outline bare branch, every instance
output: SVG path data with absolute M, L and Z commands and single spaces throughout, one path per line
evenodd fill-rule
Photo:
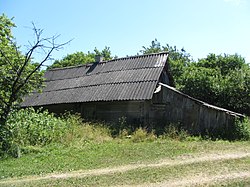
M 64 43 L 62 43 L 64 44 L 54 45 L 47 54 L 46 56 L 33 71 L 28 75 L 23 83 L 23 84 L 20 85 L 19 87 L 20 87 L 19 89 L 26 84 L 34 73 L 48 60 L 50 59 L 51 53 L 55 50 L 59 49 L 63 46 L 69 43 L 70 41 Z
M 33 74 L 41 68 L 45 62 L 51 59 L 50 57 L 53 51 L 61 49 L 64 45 L 66 45 L 72 41 L 73 40 L 70 40 L 64 43 L 60 44 L 56 44 L 55 41 L 60 35 L 58 35 L 48 38 L 40 38 L 42 33 L 42 30 L 38 30 L 34 25 L 34 29 L 36 36 L 37 40 L 34 46 L 26 53 L 26 57 L 23 65 L 20 71 L 19 78 L 16 79 L 16 82 L 18 82 L 21 75 L 35 50 L 38 48 L 42 49 L 46 55 L 40 62 L 26 77 L 23 83 L 21 84 L 14 90 L 16 84 L 13 85 L 13 93 L 16 93 L 29 81 Z M 42 43 L 45 42 L 46 42 L 50 44 L 52 46 L 47 46 Z M 44 50 L 46 49 L 50 49 L 48 51 Z

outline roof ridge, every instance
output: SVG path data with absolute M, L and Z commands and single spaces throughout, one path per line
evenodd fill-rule
M 87 64 L 83 64 L 72 66 L 60 67 L 56 68 L 46 70 L 48 71 L 54 71 L 66 69 L 70 69 L 82 67 L 86 66 L 87 67 L 92 65 L 94 63 L 89 63 Z
M 129 59 L 140 58 L 142 57 L 153 56 L 166 54 L 167 55 L 170 53 L 165 51 L 164 52 L 154 53 L 147 54 L 137 55 L 129 56 L 125 57 L 117 58 L 111 60 L 105 61 L 100 62 L 99 64 L 102 64 L 114 61 Z M 92 63 L 84 64 L 73 66 L 64 67 L 49 69 L 46 71 L 54 71 L 66 69 L 70 69 L 82 67 L 88 67 L 94 64 L 95 62 Z
M 170 53 L 168 52 L 158 52 L 160 53 L 155 53 L 145 54 L 139 55 L 135 55 L 124 57 L 114 59 L 107 61 L 100 62 L 103 63 L 113 61 L 119 60 L 130 59 L 144 57 L 149 56 L 153 56 L 166 54 L 166 55 Z

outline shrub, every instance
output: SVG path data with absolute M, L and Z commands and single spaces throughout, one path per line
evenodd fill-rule
M 206 129 L 208 130 L 203 134 L 204 139 L 208 138 L 214 140 L 222 139 L 231 141 L 240 140 L 250 140 L 250 122 L 248 118 L 246 117 L 242 119 L 236 118 L 232 122 L 230 126 L 226 127 L 222 127 L 210 129 Z
M 246 117 L 241 121 L 237 119 L 235 121 L 233 130 L 232 134 L 233 132 L 233 139 L 244 140 L 250 140 L 250 122 L 248 118 Z
M 141 128 L 139 128 L 133 132 L 132 137 L 131 135 L 131 140 L 134 142 L 152 141 L 156 139 L 156 136 L 155 136 L 153 131 L 149 133 L 148 134 L 147 130 L 140 127 Z
M 26 109 L 22 109 L 11 114 L 11 116 L 7 122 L 10 127 L 12 131 L 12 140 L 19 145 L 44 145 L 48 144 L 52 142 L 56 142 L 61 141 L 65 133 L 69 126 L 66 122 L 59 117 L 55 117 L 54 114 L 50 114 L 47 110 L 43 111 L 40 110 L 36 111 L 32 108 L 28 108 Z
M 7 141 L 10 146 L 8 153 L 15 157 L 20 157 L 20 147 L 32 145 L 31 146 L 37 145 L 41 146 L 46 145 L 52 142 L 61 142 L 66 132 L 69 128 L 69 124 L 60 117 L 55 117 L 54 114 L 50 114 L 47 110 L 43 111 L 40 109 L 36 111 L 32 108 L 28 108 L 26 109 L 21 109 L 17 111 L 12 112 L 9 117 L 7 123 L 8 128 L 9 128 L 11 133 L 9 137 L 4 137 Z

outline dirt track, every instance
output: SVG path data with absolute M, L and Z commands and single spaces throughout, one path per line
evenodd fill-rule
M 0 181 L 0 185 L 5 183 L 5 185 L 18 183 L 35 181 L 44 180 L 63 179 L 70 178 L 83 178 L 87 176 L 98 176 L 108 174 L 113 175 L 111 174 L 125 172 L 132 170 L 135 170 L 141 168 L 152 168 L 169 166 L 186 165 L 186 164 L 199 163 L 211 161 L 238 159 L 250 157 L 250 152 L 231 152 L 229 153 L 219 153 L 221 154 L 216 153 L 192 155 L 181 156 L 173 159 L 160 160 L 154 163 L 144 164 L 137 164 L 120 166 L 114 167 L 89 170 L 81 170 L 63 173 L 53 173 L 42 176 L 25 176 L 21 178 L 15 178 L 5 179 Z M 152 184 L 147 184 L 147 186 L 192 186 L 196 184 L 208 184 L 215 181 L 221 181 L 231 179 L 246 178 L 250 178 L 250 172 L 240 172 L 235 173 L 228 173 L 224 175 L 206 175 L 206 173 L 201 174 L 198 176 L 193 176 L 186 178 L 181 179 Z M 145 185 L 137 185 L 140 186 L 146 186 Z

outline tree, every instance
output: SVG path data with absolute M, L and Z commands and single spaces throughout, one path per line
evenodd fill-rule
M 202 67 L 198 67 L 193 64 L 188 67 L 187 67 L 185 72 L 181 75 L 180 80 L 179 90 L 195 98 L 200 100 L 205 101 L 211 104 L 214 104 L 218 102 L 218 90 L 221 87 L 217 84 L 220 82 L 221 78 L 219 71 L 215 69 Z
M 197 63 L 193 63 L 187 67 L 185 73 L 183 73 L 180 79 L 180 85 L 179 89 L 183 92 L 196 98 L 207 102 L 211 104 L 219 106 L 227 109 L 248 115 L 250 115 L 250 67 L 241 56 L 237 54 L 231 55 L 226 54 L 222 55 L 209 54 L 206 58 L 199 59 Z
M 196 66 L 201 67 L 203 67 L 213 69 L 217 69 L 220 71 L 221 75 L 225 76 L 226 75 L 233 71 L 241 69 L 245 66 L 246 66 L 245 59 L 240 56 L 241 55 L 236 54 L 232 55 L 227 54 L 221 55 L 217 55 L 212 53 L 208 55 L 206 56 L 208 57 L 201 59 L 199 59 Z
M 52 65 L 48 67 L 48 69 L 65 67 L 72 66 L 82 65 L 84 64 L 91 63 L 95 61 L 95 56 L 98 55 L 102 56 L 104 59 L 105 60 L 110 60 L 114 57 L 111 56 L 111 52 L 109 47 L 105 47 L 102 51 L 100 51 L 96 48 L 95 47 L 94 52 L 89 52 L 85 54 L 86 53 L 80 52 L 76 52 L 72 54 L 70 54 L 65 57 L 61 60 L 56 60 Z
M 246 114 L 246 115 L 250 116 L 250 67 L 246 64 L 247 65 L 242 67 L 242 68 L 231 71 L 226 75 L 220 83 L 220 84 L 222 88 L 219 93 L 218 104 L 220 106 L 224 106 L 224 107 L 237 112 Z
M 15 25 L 12 20 L 5 16 L 6 15 L 1 15 L 0 18 L 0 70 L 1 68 L 0 75 L 0 148 L 7 151 L 10 146 L 8 142 L 8 139 L 11 133 L 9 128 L 6 122 L 10 114 L 13 110 L 17 109 L 24 96 L 35 90 L 40 90 L 43 80 L 43 73 L 39 70 L 45 62 L 51 59 L 51 55 L 53 51 L 58 50 L 64 45 L 69 42 L 62 44 L 57 44 L 56 40 L 59 36 L 54 36 L 46 38 L 42 37 L 43 30 L 36 28 L 33 23 L 33 30 L 35 35 L 35 39 L 33 43 L 30 42 L 28 48 L 27 52 L 24 54 L 21 53 L 20 48 L 16 43 L 14 38 L 11 32 L 11 30 Z M 43 53 L 43 58 L 38 62 L 33 62 L 33 55 L 38 52 Z

